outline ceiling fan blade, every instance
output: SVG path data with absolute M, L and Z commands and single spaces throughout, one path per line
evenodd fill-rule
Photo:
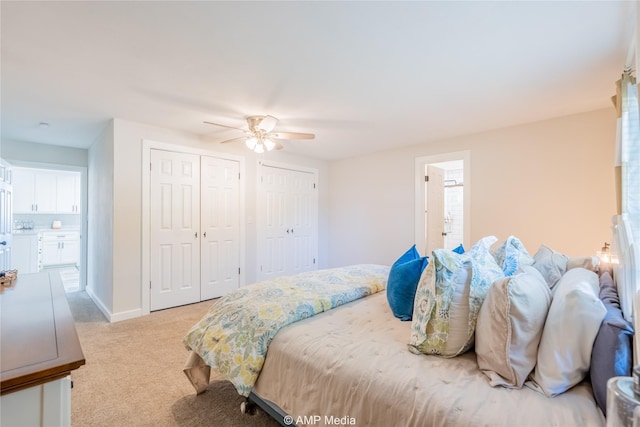
M 232 129 L 239 130 L 243 132 L 246 132 L 246 130 L 241 128 L 234 127 L 222 124 L 215 123 L 207 121 L 204 121 L 204 123 L 212 125 L 224 127 Z
M 218 143 L 228 143 L 237 141 L 244 140 L 247 138 L 243 136 L 244 137 L 239 137 L 227 140 L 221 141 Z
M 268 115 L 263 117 L 261 121 L 255 126 L 267 133 L 274 129 L 278 121 L 278 119 L 272 116 Z
M 275 150 L 280 150 L 284 148 L 282 144 L 280 142 L 276 141 L 274 141 L 275 146 L 274 147 Z
M 274 133 L 270 133 L 269 136 L 274 138 L 281 139 L 292 140 L 299 139 L 297 140 L 304 139 L 314 139 L 316 135 L 308 133 L 290 132 L 276 132 Z

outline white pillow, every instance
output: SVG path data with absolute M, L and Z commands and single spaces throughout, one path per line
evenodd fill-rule
M 541 274 L 531 266 L 523 266 L 517 275 L 496 280 L 492 285 L 480 310 L 476 327 L 475 350 L 479 367 L 489 379 L 491 386 L 503 386 L 509 388 L 522 388 L 525 381 L 536 365 L 538 347 L 551 301 L 551 291 Z
M 590 366 L 590 361 L 593 344 L 606 310 L 598 295 L 599 289 L 599 280 L 597 274 L 584 268 L 576 268 L 566 272 L 558 282 L 555 291 L 543 331 L 537 357 L 537 364 L 526 385 L 531 388 L 544 394 L 549 397 L 553 397 L 566 391 L 583 380 Z

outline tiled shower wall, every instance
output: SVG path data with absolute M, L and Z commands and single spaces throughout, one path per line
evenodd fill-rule
M 454 170 L 446 170 L 445 175 L 445 232 L 447 232 L 444 244 L 446 249 L 453 249 L 463 242 L 463 186 L 462 186 L 464 178 L 463 169 L 456 169 Z

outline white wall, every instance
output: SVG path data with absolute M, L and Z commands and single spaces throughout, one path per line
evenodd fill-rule
M 10 162 L 22 162 L 52 164 L 86 167 L 88 164 L 88 150 L 84 149 L 70 147 L 66 147 L 30 142 L 10 140 L 3 140 L 1 148 L 2 150 L 0 157 Z
M 318 169 L 319 173 L 319 268 L 327 267 L 328 260 L 328 221 L 327 217 L 328 205 L 328 162 L 293 155 L 285 151 L 269 153 L 259 156 L 249 151 L 241 144 L 231 144 L 223 145 L 202 141 L 198 136 L 114 118 L 112 130 L 112 147 L 109 146 L 109 136 L 98 141 L 90 151 L 90 169 L 98 168 L 92 172 L 109 180 L 109 168 L 112 169 L 112 189 L 104 188 L 104 194 L 114 194 L 111 208 L 112 220 L 111 249 L 106 244 L 104 249 L 112 252 L 111 276 L 94 277 L 98 282 L 96 293 L 104 296 L 103 303 L 113 321 L 139 315 L 142 305 L 141 261 L 142 175 L 142 140 L 149 140 L 169 144 L 180 145 L 208 151 L 212 154 L 224 152 L 245 157 L 246 218 L 241 219 L 246 223 L 246 276 L 247 284 L 256 280 L 256 232 L 255 228 L 257 172 L 259 159 L 264 159 Z M 105 225 L 103 230 L 94 229 L 100 239 L 109 230 L 108 217 L 96 222 L 96 227 L 100 224 Z M 98 202 L 99 197 L 94 194 L 95 209 L 109 209 L 108 203 Z M 94 259 L 95 264 L 100 265 L 95 274 L 101 274 L 103 268 L 109 268 L 105 261 Z M 101 249 L 90 257 L 107 257 L 106 253 Z M 247 218 L 253 218 L 253 222 L 247 225 Z M 111 149 L 112 161 L 106 152 Z
M 114 165 L 113 148 L 114 128 L 111 121 L 88 150 L 88 227 L 87 240 L 88 244 L 87 273 L 87 291 L 105 314 L 109 313 L 113 306 L 113 281 L 114 277 L 113 250 L 113 222 L 114 192 L 113 177 Z
M 594 255 L 604 242 L 611 239 L 611 217 L 615 212 L 613 163 L 616 126 L 615 113 L 612 108 L 431 143 L 332 162 L 329 169 L 329 267 L 364 262 L 390 264 L 414 243 L 414 163 L 416 157 L 467 150 L 471 151 L 471 176 L 464 179 L 471 182 L 471 242 L 491 233 L 502 240 L 511 234 L 518 236 L 533 255 L 541 243 L 570 255 Z

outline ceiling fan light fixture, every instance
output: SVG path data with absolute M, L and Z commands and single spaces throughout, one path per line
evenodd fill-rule
M 220 141 L 220 143 L 228 143 L 243 140 L 248 149 L 260 154 L 269 151 L 282 149 L 283 145 L 278 141 L 282 139 L 291 140 L 297 140 L 301 139 L 306 140 L 315 138 L 315 134 L 296 132 L 272 132 L 279 120 L 271 115 L 264 116 L 254 115 L 246 118 L 248 130 L 232 126 L 206 121 L 203 123 L 238 130 L 244 132 L 245 136 Z
M 248 149 L 249 148 L 251 150 L 255 150 L 258 144 L 258 139 L 253 136 L 249 136 L 251 137 L 246 138 L 245 143 Z
M 261 154 L 265 152 L 265 148 L 263 143 L 257 143 L 253 149 L 253 151 L 259 154 Z
M 268 138 L 265 138 L 263 142 L 265 147 L 267 151 L 270 151 L 274 149 L 276 145 L 275 142 Z

